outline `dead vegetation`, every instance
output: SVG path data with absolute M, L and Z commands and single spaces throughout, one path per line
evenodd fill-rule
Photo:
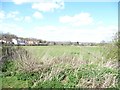
M 36 87 L 39 83 L 43 83 L 48 81 L 52 81 L 53 78 L 57 78 L 63 85 L 67 85 L 69 86 L 66 87 L 73 87 L 90 88 L 105 88 L 116 87 L 117 85 L 117 61 L 113 60 L 114 61 L 110 60 L 104 61 L 106 58 L 99 57 L 94 55 L 91 54 L 93 53 L 88 52 L 92 57 L 96 59 L 99 61 L 93 60 L 83 60 L 79 58 L 81 57 L 69 56 L 64 54 L 63 56 L 55 57 L 51 58 L 47 57 L 47 51 L 45 55 L 40 59 L 42 60 L 37 60 L 37 58 L 31 55 L 32 54 L 21 47 L 13 47 L 15 48 L 5 49 L 4 54 L 5 55 L 9 56 L 10 59 L 14 60 L 15 64 L 15 67 L 17 67 L 18 72 L 29 72 L 36 73 L 36 71 L 39 75 L 36 80 L 33 80 L 32 88 Z M 70 86 L 67 84 L 70 83 L 71 83 L 72 86 Z M 102 62 L 103 61 L 105 62 Z

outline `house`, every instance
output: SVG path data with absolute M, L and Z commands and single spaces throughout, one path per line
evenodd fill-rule
M 39 43 L 39 41 L 34 41 L 34 45 L 38 45 Z
M 34 43 L 34 41 L 30 40 L 28 41 L 27 42 L 28 45 L 33 45 Z
M 3 44 L 7 42 L 6 40 L 1 39 L 0 42 L 1 43 Z
M 18 43 L 17 39 L 12 39 L 12 43 L 16 45 L 18 45 Z
M 50 45 L 55 45 L 56 43 L 52 41 L 50 41 L 49 40 L 48 45 L 52 46 Z
M 37 45 L 44 46 L 48 46 L 48 43 L 40 43 Z
M 25 40 L 17 39 L 12 39 L 12 44 L 17 45 L 26 45 Z

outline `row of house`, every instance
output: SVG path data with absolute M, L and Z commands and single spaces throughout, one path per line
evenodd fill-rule
M 53 41 L 41 42 L 38 40 L 29 40 L 31 39 L 27 40 L 18 38 L 19 39 L 14 38 L 10 40 L 8 40 L 4 38 L 5 39 L 1 39 L 0 41 L 2 44 L 6 44 L 10 45 L 8 44 L 17 45 L 25 45 L 23 46 L 28 45 L 37 45 L 41 46 L 54 45 L 74 45 L 87 46 L 93 46 L 97 43 L 86 42 L 82 43 L 84 42 L 73 42 L 67 41 L 69 42 L 65 41 L 62 42 L 58 41 Z
M 38 45 L 39 43 L 39 41 L 35 40 L 37 41 L 33 40 L 29 40 L 19 39 L 20 38 L 16 39 L 14 38 L 10 40 L 5 39 L 1 39 L 0 42 L 0 43 L 9 45 L 13 44 L 11 45 Z
M 47 45 L 47 43 L 41 43 L 37 40 L 26 40 L 22 39 L 24 40 L 18 39 L 12 39 L 12 43 L 15 45 Z
M 10 45 L 14 45 L 12 44 L 17 45 L 38 45 L 42 46 L 53 45 L 74 45 L 87 46 L 91 46 L 100 45 L 98 44 L 102 45 L 107 43 L 105 41 L 101 41 L 100 43 L 84 42 L 78 42 L 64 41 L 44 41 L 40 39 L 30 38 L 16 37 L 18 36 L 11 34 L 8 33 L 4 34 L 0 34 L 0 43 Z

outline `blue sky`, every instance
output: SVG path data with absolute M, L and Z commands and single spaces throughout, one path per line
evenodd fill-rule
M 0 11 L 0 22 L 2 26 L 0 26 L 0 31 L 5 32 L 9 32 L 15 34 L 19 36 L 28 37 L 39 38 L 44 40 L 53 41 L 71 41 L 90 42 L 99 42 L 103 40 L 107 41 L 111 40 L 113 35 L 117 32 L 118 24 L 118 3 L 116 2 L 65 2 L 61 0 L 55 0 L 50 2 L 46 1 L 40 2 L 22 2 L 23 0 L 20 3 L 18 0 L 14 0 L 11 2 L 0 2 L 0 3 L 2 7 Z

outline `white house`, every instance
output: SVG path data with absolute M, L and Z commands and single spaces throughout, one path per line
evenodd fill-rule
M 16 45 L 18 44 L 18 41 L 16 39 L 12 39 L 12 43 Z
M 8 41 L 2 40 L 0 40 L 0 42 L 6 43 Z

